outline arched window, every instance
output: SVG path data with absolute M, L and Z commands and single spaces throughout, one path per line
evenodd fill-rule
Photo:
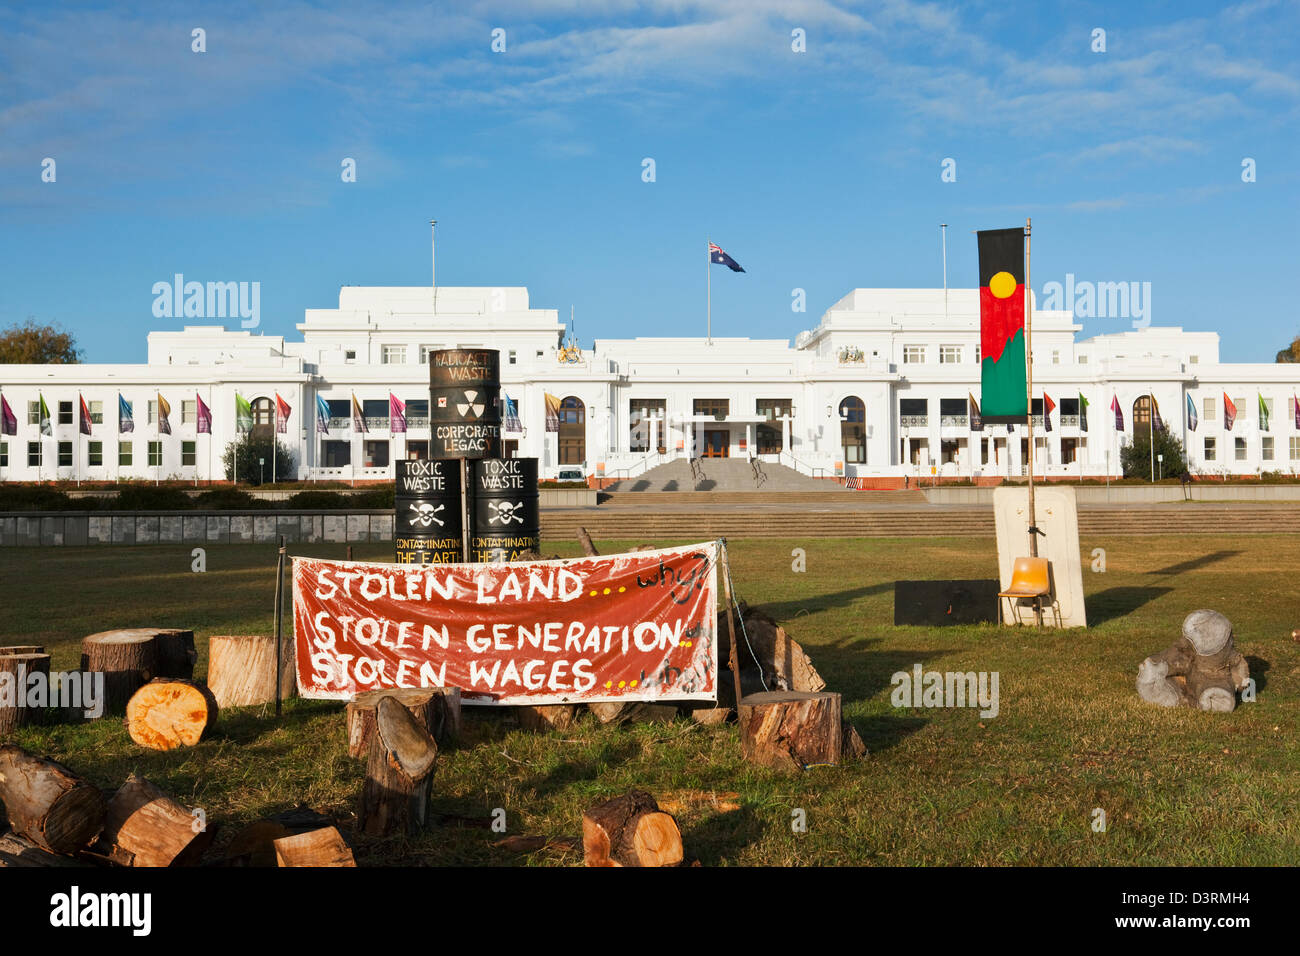
M 253 400 L 251 407 L 253 418 L 253 435 L 260 438 L 272 436 L 275 430 L 275 407 L 273 399 L 265 397 Z
M 842 402 L 839 409 L 841 424 L 841 440 L 844 463 L 866 463 L 866 451 L 865 406 L 863 401 L 856 396 L 848 396 Z
M 1149 395 L 1142 395 L 1133 403 L 1132 414 L 1132 420 L 1135 434 L 1139 425 L 1149 430 L 1151 423 L 1151 400 Z
M 558 451 L 559 457 L 557 462 L 561 465 L 583 465 L 586 459 L 585 450 L 585 407 L 582 401 L 574 396 L 567 396 L 561 400 L 559 410 Z

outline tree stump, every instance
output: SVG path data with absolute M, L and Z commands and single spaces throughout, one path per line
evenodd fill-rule
M 319 829 L 276 839 L 274 843 L 277 865 L 281 867 L 355 867 L 356 863 L 352 852 L 336 828 L 330 826 Z
M 138 745 L 151 749 L 164 751 L 197 744 L 216 722 L 219 708 L 216 700 L 209 688 L 189 680 L 158 678 L 139 689 L 127 704 L 126 723 L 129 736 Z
M 88 846 L 103 829 L 106 809 L 103 796 L 98 789 L 82 780 L 66 767 L 54 761 L 34 756 L 14 745 L 0 746 L 0 797 L 13 830 L 53 853 L 69 855 Z
M 577 537 L 585 555 L 590 556 L 598 556 L 599 552 L 594 545 L 591 538 L 584 526 L 577 529 Z
M 119 865 L 137 867 L 196 866 L 215 835 L 215 829 L 146 779 L 132 774 L 109 801 L 103 835 L 110 859 Z
M 209 658 L 207 682 L 221 708 L 257 705 L 274 702 L 276 698 L 276 665 L 274 637 L 265 635 L 220 635 L 209 638 Z M 293 637 L 285 637 L 282 648 L 281 699 L 292 697 L 295 687 Z
M 29 707 L 28 682 L 33 673 L 44 674 L 46 691 L 45 707 L 52 703 L 49 693 L 50 654 L 32 652 L 7 654 L 0 657 L 0 736 L 7 735 L 18 727 L 38 723 L 43 715 L 44 706 Z
M 674 818 L 661 810 L 653 797 L 645 791 L 635 790 L 589 809 L 583 816 L 583 840 L 584 860 L 587 866 L 651 867 L 678 866 L 684 861 L 684 853 L 680 831 Z
M 37 645 L 12 645 L 10 646 L 0 647 L 0 657 L 16 655 L 39 654 L 45 654 L 45 647 Z
M 461 725 L 461 710 L 460 689 L 455 687 L 401 689 L 369 691 L 359 694 L 346 705 L 345 715 L 348 738 L 348 754 L 355 758 L 367 758 L 375 727 L 377 706 L 383 697 L 393 697 L 409 710 L 418 722 L 423 726 L 442 744 L 452 742 L 459 737 Z
M 672 704 L 661 704 L 639 701 L 628 702 L 594 702 L 588 704 L 588 708 L 602 724 L 619 724 L 631 722 L 669 722 L 677 716 L 677 706 Z
M 742 748 L 745 758 L 754 763 L 786 770 L 801 770 L 812 764 L 839 764 L 843 755 L 841 700 L 839 693 L 825 692 L 774 691 L 748 695 L 741 700 L 738 712 Z
M 105 631 L 85 637 L 82 644 L 81 671 L 103 672 L 105 702 L 102 715 L 123 713 L 133 693 L 158 674 L 158 662 L 156 630 L 134 628 Z
M 551 705 L 521 706 L 514 708 L 521 728 L 533 732 L 546 732 L 551 730 L 566 731 L 576 724 L 579 711 L 576 705 L 562 705 Z
M 192 680 L 194 667 L 197 660 L 197 653 L 193 630 L 170 628 L 154 629 L 157 650 L 158 666 L 157 676 L 185 680 Z
M 371 737 L 359 818 L 361 832 L 371 836 L 384 836 L 398 832 L 416 832 L 424 825 L 438 750 L 434 738 L 398 700 L 392 697 L 384 697 L 378 703 L 376 710 L 376 728 Z
M 9 832 L 0 837 L 0 868 L 9 867 L 75 867 L 88 865 L 77 861 L 69 857 L 54 855 L 22 836 L 13 832 Z

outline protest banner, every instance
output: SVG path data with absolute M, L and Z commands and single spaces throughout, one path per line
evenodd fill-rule
M 716 700 L 717 651 L 716 612 L 718 541 L 678 548 L 566 560 L 487 564 L 400 565 L 293 558 L 293 598 L 297 683 L 302 697 L 347 700 L 359 692 L 398 687 L 458 686 L 465 704 L 528 705 L 607 701 Z

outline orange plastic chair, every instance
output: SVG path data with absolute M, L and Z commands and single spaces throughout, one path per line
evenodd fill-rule
M 1041 627 L 1043 598 L 1047 598 L 1056 616 L 1057 625 L 1060 626 L 1059 604 L 1052 595 L 1050 567 L 1047 558 L 1029 557 L 1020 557 L 1015 560 L 1010 584 L 1007 590 L 999 592 L 999 610 L 1000 624 L 1007 619 L 1002 613 L 1002 599 L 1007 599 L 1014 614 L 1016 602 L 1022 599 L 1033 599 L 1036 620 Z M 1017 623 L 1020 615 L 1015 614 Z

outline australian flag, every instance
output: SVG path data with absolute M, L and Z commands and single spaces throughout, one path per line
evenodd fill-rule
M 746 272 L 738 263 L 716 244 L 709 242 L 708 244 L 711 264 L 721 264 L 725 265 L 734 272 Z

